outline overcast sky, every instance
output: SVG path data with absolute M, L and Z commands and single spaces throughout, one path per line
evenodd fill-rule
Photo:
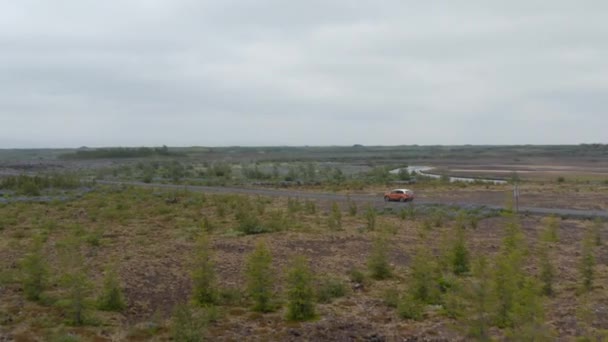
M 232 145 L 473 144 L 546 144 L 608 142 L 608 1 L 534 0 L 489 1 L 316 1 L 254 0 L 180 1 L 0 0 L 0 148 L 25 147 L 63 147 L 125 145 L 215 146 Z

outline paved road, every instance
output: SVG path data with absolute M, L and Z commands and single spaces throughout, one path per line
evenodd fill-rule
M 333 193 L 307 192 L 291 190 L 248 188 L 182 185 L 153 183 L 133 182 L 96 181 L 100 184 L 113 185 L 128 185 L 152 188 L 169 189 L 186 189 L 190 191 L 209 193 L 228 194 L 240 194 L 257 195 L 275 197 L 288 197 L 304 199 L 331 201 L 344 201 L 347 199 L 346 195 Z M 598 217 L 608 219 L 608 211 L 595 210 L 561 209 L 555 208 L 520 207 L 519 212 L 538 215 L 553 215 L 584 218 L 591 218 Z M 417 199 L 413 203 L 425 205 L 433 205 L 435 204 L 457 206 L 467 208 L 486 208 L 499 210 L 504 208 L 503 206 L 491 205 L 481 203 L 461 202 L 436 201 L 428 199 Z M 408 204 L 400 203 L 396 202 L 386 203 L 379 196 L 354 194 L 349 196 L 352 201 L 371 204 L 377 207 L 383 207 L 398 208 Z

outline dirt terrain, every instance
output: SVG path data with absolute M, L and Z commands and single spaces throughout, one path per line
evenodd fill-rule
M 556 241 L 549 246 L 550 259 L 555 269 L 554 296 L 542 298 L 544 328 L 555 341 L 571 341 L 581 336 L 605 338 L 608 327 L 608 232 L 604 224 L 599 234 L 604 243 L 594 249 L 594 286 L 587 293 L 581 290 L 582 239 L 588 238 L 592 217 L 608 218 L 608 161 L 596 146 L 536 147 L 515 147 L 235 148 L 196 148 L 179 150 L 185 157 L 67 160 L 57 157 L 67 151 L 0 151 L 0 178 L 9 175 L 67 173 L 78 179 L 99 180 L 87 190 L 42 189 L 41 197 L 22 195 L 17 188 L 3 192 L 0 204 L 0 341 L 171 341 L 176 305 L 191 302 L 193 257 L 197 252 L 197 237 L 209 236 L 220 297 L 215 318 L 200 332 L 210 341 L 469 341 L 467 319 L 447 312 L 448 303 L 424 304 L 422 320 L 403 319 L 386 293 L 405 295 L 413 282 L 416 254 L 427 250 L 433 263 L 442 264 L 462 213 L 472 222 L 466 231 L 466 245 L 473 261 L 485 256 L 492 264 L 503 245 L 510 220 L 498 214 L 512 198 L 513 186 L 424 180 L 408 185 L 386 177 L 387 170 L 405 165 L 431 165 L 444 175 L 510 178 L 516 170 L 519 177 L 519 219 L 525 238 L 525 273 L 539 279 L 541 271 L 539 258 L 549 215 L 559 215 Z M 334 279 L 346 288 L 346 294 L 328 303 L 316 303 L 317 318 L 301 323 L 286 320 L 286 274 L 295 256 L 305 256 L 313 271 L 316 289 L 324 279 Z M 260 240 L 268 246 L 273 258 L 274 290 L 279 309 L 265 314 L 252 311 L 252 301 L 245 293 L 245 263 Z M 78 242 L 77 253 L 70 258 L 77 260 L 88 281 L 85 325 L 73 326 L 64 303 L 70 292 L 64 287 L 66 268 L 65 245 Z M 50 272 L 41 301 L 25 299 L 23 261 L 38 239 L 43 239 L 42 254 Z M 122 312 L 104 312 L 95 307 L 109 266 L 115 266 L 127 306 Z M 385 280 L 371 280 L 368 264 L 374 241 L 383 236 L 393 276 Z M 392 188 L 411 187 L 417 196 L 413 203 L 384 203 L 382 193 Z M 269 229 L 258 235 L 243 232 L 243 209 Z M 260 180 L 243 177 L 245 169 L 277 173 Z M 491 327 L 490 336 L 504 341 L 510 330 Z M 311 182 L 300 182 L 298 171 L 311 167 L 313 176 Z M 368 229 L 370 208 L 377 209 L 376 228 Z M 342 218 L 339 229 L 330 223 L 337 209 Z M 148 170 L 156 170 L 154 176 L 143 183 L 142 175 Z M 475 276 L 466 273 L 461 280 L 469 281 Z M 364 277 L 355 279 L 353 270 Z
M 326 226 L 327 210 L 321 208 L 315 215 L 296 211 L 282 231 L 265 234 L 240 236 L 234 229 L 238 225 L 230 208 L 226 214 L 218 209 L 231 195 L 202 195 L 194 193 L 174 193 L 178 203 L 167 202 L 168 192 L 130 189 L 122 191 L 105 191 L 87 194 L 82 200 L 64 203 L 42 204 L 14 204 L 0 207 L 0 215 L 9 221 L 0 232 L 0 269 L 4 270 L 0 290 L 0 335 L 3 340 L 27 341 L 74 333 L 87 340 L 102 341 L 127 340 L 168 340 L 171 314 L 175 304 L 189 300 L 191 291 L 190 266 L 202 218 L 206 217 L 210 222 L 213 254 L 219 287 L 241 293 L 245 282 L 244 261 L 257 242 L 265 241 L 272 253 L 277 297 L 282 299 L 285 288 L 284 276 L 291 259 L 297 255 L 307 256 L 316 278 L 330 277 L 338 279 L 348 286 L 348 294 L 328 304 L 318 304 L 318 320 L 294 324 L 285 320 L 285 308 L 266 314 L 252 312 L 246 297 L 219 307 L 220 317 L 209 325 L 205 334 L 210 340 L 225 341 L 247 340 L 266 341 L 328 340 L 333 341 L 467 341 L 459 327 L 459 322 L 444 315 L 438 307 L 426 306 L 424 321 L 400 319 L 394 309 L 384 304 L 383 295 L 389 288 L 402 292 L 409 284 L 412 258 L 417 246 L 424 246 L 438 258 L 442 252 L 442 241 L 453 232 L 453 222 L 449 220 L 427 232 L 419 230 L 425 216 L 404 220 L 389 214 L 378 216 L 378 231 L 370 232 L 364 229 L 366 220 L 361 213 L 353 217 L 343 211 L 342 230 L 333 231 Z M 116 262 L 128 307 L 123 313 L 95 312 L 97 324 L 83 327 L 65 325 L 65 316 L 58 307 L 44 305 L 24 300 L 19 278 L 19 264 L 34 235 L 44 233 L 48 237 L 43 250 L 51 266 L 51 274 L 62 274 L 58 245 L 75 231 L 87 241 L 81 248 L 87 275 L 95 285 L 93 293 L 99 293 L 105 267 Z M 575 296 L 580 280 L 577 269 L 580 243 L 588 222 L 569 219 L 559 223 L 559 242 L 552 247 L 551 255 L 557 268 L 556 295 L 546 300 L 546 321 L 558 341 L 568 341 L 588 329 L 576 315 L 582 297 Z M 390 234 L 389 259 L 396 277 L 383 281 L 353 282 L 348 274 L 354 267 L 365 272 L 373 238 L 379 234 Z M 499 216 L 480 220 L 477 228 L 468 232 L 467 244 L 474 256 L 493 256 L 499 251 L 506 221 Z M 595 328 L 608 329 L 608 248 L 598 248 L 595 288 L 592 293 L 590 324 Z M 532 216 L 521 220 L 530 253 L 534 257 L 543 223 L 541 217 Z M 286 198 L 268 198 L 266 212 L 287 208 Z M 51 297 L 62 295 L 60 282 L 53 280 L 48 291 Z M 532 256 L 526 265 L 530 273 L 537 273 L 536 259 Z M 99 233 L 99 242 L 86 238 Z M 503 336 L 503 332 L 497 330 L 492 333 L 497 337 Z M 261 197 L 253 196 L 248 200 L 259 201 Z M 605 229 L 602 238 L 608 239 Z

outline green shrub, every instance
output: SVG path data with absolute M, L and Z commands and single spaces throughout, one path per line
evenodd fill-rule
M 544 316 L 544 307 L 540 293 L 540 289 L 536 280 L 530 277 L 526 277 L 520 287 L 514 300 L 514 306 L 511 314 L 512 326 L 507 329 L 506 335 L 510 340 L 531 341 L 554 341 L 551 331 L 545 323 Z
M 94 247 L 97 247 L 101 245 L 101 239 L 103 235 L 103 231 L 99 229 L 95 229 L 87 234 L 85 237 L 85 241 L 90 245 Z
M 22 185 L 20 191 L 23 194 L 27 196 L 40 196 L 41 192 L 40 193 L 40 188 L 33 182 L 27 182 L 23 184 Z
M 461 227 L 456 227 L 456 237 L 451 248 L 450 260 L 452 271 L 455 275 L 461 275 L 469 272 L 469 253 L 468 249 L 466 245 L 465 229 Z
M 559 227 L 559 218 L 555 216 L 551 216 L 543 219 L 544 230 L 543 230 L 541 238 L 544 242 L 555 243 L 559 241 L 558 231 Z
M 470 227 L 474 230 L 478 228 L 480 219 L 479 218 L 478 216 L 474 215 L 470 215 L 469 218 L 469 223 Z
M 368 206 L 365 212 L 366 225 L 367 231 L 371 231 L 375 230 L 377 213 L 375 208 L 370 205 L 371 206 Z
M 218 217 L 223 218 L 225 217 L 227 209 L 225 203 L 220 201 L 216 201 L 216 213 Z
M 143 174 L 142 178 L 142 182 L 147 183 L 151 183 L 154 177 L 154 173 L 152 172 L 147 172 Z
M 296 198 L 297 199 L 292 199 L 289 197 L 287 201 L 287 206 L 288 214 L 292 215 L 298 212 L 302 209 L 302 207 L 299 200 Z
M 349 277 L 352 283 L 353 282 L 359 284 L 365 284 L 367 279 L 366 278 L 365 274 L 360 270 L 356 268 L 351 268 L 348 273 Z
M 460 278 L 455 278 L 455 282 L 450 284 L 450 286 L 447 290 L 442 297 L 442 313 L 447 317 L 454 319 L 461 319 L 466 306 L 468 303 L 465 302 L 462 295 L 462 287 L 469 284 L 465 281 L 468 279 Z
M 79 326 L 91 322 L 90 309 L 95 305 L 90 298 L 93 286 L 86 273 L 85 259 L 80 252 L 82 241 L 79 237 L 81 233 L 79 227 L 74 226 L 71 230 L 71 235 L 62 240 L 57 243 L 57 249 L 60 253 L 61 268 L 64 273 L 61 276 L 59 282 L 62 291 L 61 298 L 56 304 L 64 310 L 70 324 Z
M 387 288 L 382 294 L 382 300 L 385 305 L 391 308 L 397 308 L 399 304 L 400 300 L 400 296 L 398 290 L 394 288 Z
M 579 296 L 577 301 L 576 320 L 577 329 L 580 335 L 575 341 L 580 342 L 603 342 L 608 341 L 608 330 L 602 328 L 598 326 L 594 326 L 594 322 L 597 316 L 594 307 L 595 301 L 590 294 L 586 293 Z
M 527 253 L 525 237 L 521 229 L 521 226 L 516 215 L 512 212 L 507 212 L 503 215 L 507 222 L 505 228 L 505 235 L 502 242 L 501 251 L 502 254 L 507 254 L 511 253 L 518 254 L 522 257 Z
M 255 211 L 251 210 L 248 206 L 242 206 L 236 214 L 236 218 L 239 223 L 238 230 L 247 235 L 252 234 L 259 234 L 268 232 L 269 230 L 262 222 L 257 215 Z
M 458 280 L 457 276 L 451 273 L 440 273 L 440 275 L 437 279 L 437 285 L 442 295 L 449 292 L 453 290 L 458 284 Z
M 525 246 L 525 239 L 516 216 L 512 213 L 507 213 L 505 217 L 508 220 L 505 228 L 506 233 L 500 250 L 495 262 L 493 278 L 493 291 L 496 297 L 496 304 L 495 321 L 496 325 L 502 328 L 513 326 L 513 311 L 518 293 L 526 277 L 523 267 L 524 258 L 527 253 Z
M 202 232 L 209 233 L 214 231 L 215 227 L 207 216 L 203 216 L 201 223 L 201 229 L 204 231 Z
M 358 209 L 356 202 L 352 201 L 350 197 L 348 197 L 347 202 L 348 203 L 349 215 L 354 217 L 355 216 L 357 215 Z
M 443 226 L 444 221 L 446 217 L 446 213 L 443 210 L 439 209 L 435 209 L 431 216 L 432 225 L 438 228 Z
M 313 285 L 313 276 L 307 261 L 304 257 L 297 257 L 294 261 L 288 273 L 287 281 L 288 301 L 288 306 L 287 319 L 293 321 L 303 321 L 313 319 L 315 315 L 314 290 Z
M 468 217 L 468 213 L 464 210 L 459 210 L 456 216 L 455 221 L 455 227 L 456 231 L 458 231 L 466 229 L 466 224 Z
M 255 201 L 256 211 L 258 215 L 263 215 L 265 215 L 264 214 L 266 210 L 266 201 L 265 201 L 260 197 L 258 196 L 256 203 Z
M 27 299 L 37 301 L 41 299 L 41 295 L 48 281 L 48 267 L 42 254 L 42 242 L 38 239 L 36 239 L 31 250 L 22 261 L 23 279 L 23 288 Z
M 204 336 L 208 323 L 208 319 L 200 309 L 193 308 L 186 304 L 180 304 L 175 307 L 172 318 L 171 331 L 173 340 L 177 342 L 200 342 L 205 340 Z
M 511 325 L 511 318 L 514 301 L 522 276 L 518 263 L 514 262 L 514 257 L 507 255 L 499 256 L 496 262 L 494 276 L 494 292 L 497 297 L 497 309 L 495 319 L 498 326 L 502 328 L 507 327 Z
M 414 297 L 410 295 L 405 295 L 399 302 L 397 308 L 398 314 L 402 319 L 422 320 L 424 317 L 424 304 L 420 301 Z
M 103 291 L 97 301 L 98 307 L 100 310 L 109 311 L 115 311 L 119 312 L 124 310 L 126 308 L 126 304 L 124 300 L 124 296 L 120 284 L 116 270 L 113 268 L 111 268 L 106 271 L 106 275 L 104 279 Z
M 196 303 L 202 306 L 205 306 L 215 304 L 217 300 L 216 278 L 211 248 L 208 238 L 204 235 L 201 235 L 197 241 L 192 275 L 193 287 L 193 298 Z
M 591 291 L 593 285 L 595 270 L 594 270 L 596 262 L 594 252 L 594 243 L 592 239 L 587 235 L 583 240 L 582 244 L 580 264 L 579 265 L 579 271 L 583 282 L 582 287 L 584 291 Z
M 347 288 L 343 282 L 337 279 L 331 278 L 326 278 L 321 281 L 316 290 L 316 298 L 319 303 L 330 303 L 333 299 L 338 298 L 345 296 L 347 292 Z
M 490 269 L 487 260 L 481 257 L 476 260 L 473 266 L 472 272 L 473 278 L 464 280 L 463 285 L 459 287 L 459 295 L 462 299 L 464 303 L 461 308 L 462 311 L 457 316 L 461 326 L 466 332 L 467 336 L 477 341 L 491 341 L 490 332 L 490 328 L 492 324 L 492 317 L 496 303 L 494 295 L 492 291 L 492 281 Z
M 416 211 L 414 206 L 410 205 L 400 210 L 402 211 L 399 212 L 399 216 L 402 220 L 411 219 L 415 219 L 416 215 Z
M 388 257 L 387 253 L 388 245 L 386 239 L 379 237 L 374 240 L 372 248 L 371 253 L 368 259 L 368 267 L 372 278 L 378 280 L 389 279 L 392 275 L 392 273 L 390 265 L 388 261 Z
M 62 275 L 61 282 L 62 286 L 66 293 L 65 297 L 58 302 L 58 305 L 66 309 L 70 323 L 77 326 L 83 325 L 90 320 L 88 314 L 92 305 L 90 298 L 91 290 L 92 292 L 92 284 L 85 273 L 83 269 L 78 269 Z
M 541 290 L 543 294 L 547 296 L 551 296 L 554 294 L 553 285 L 555 274 L 554 268 L 551 262 L 549 254 L 548 246 L 541 246 L 539 253 L 540 273 L 540 280 L 542 284 Z
M 305 203 L 305 213 L 310 215 L 314 215 L 316 212 L 317 211 L 315 202 L 310 200 L 306 200 Z
M 272 258 L 271 254 L 265 244 L 259 243 L 247 260 L 246 272 L 247 278 L 247 289 L 249 296 L 253 299 L 254 303 L 253 311 L 269 312 L 274 310 L 274 306 L 272 301 L 273 293 L 274 274 L 271 268 Z
M 284 214 L 283 210 L 280 209 L 268 212 L 266 222 L 265 220 L 264 225 L 268 231 L 274 231 L 272 232 L 280 231 L 284 230 L 288 228 L 288 219 Z
M 454 246 L 452 258 L 452 262 L 453 270 L 454 274 L 459 275 L 466 274 L 469 270 L 469 254 L 467 249 L 463 242 L 459 242 Z
M 339 205 L 335 202 L 332 204 L 332 208 L 330 214 L 328 218 L 328 226 L 330 230 L 340 230 L 342 229 L 342 225 L 341 220 L 342 217 Z
M 414 256 L 411 267 L 411 278 L 410 298 L 423 303 L 434 304 L 440 303 L 441 299 L 441 293 L 439 285 L 438 267 L 430 254 L 425 247 L 419 247 Z

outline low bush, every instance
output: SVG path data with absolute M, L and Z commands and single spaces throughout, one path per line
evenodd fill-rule
M 331 211 L 329 216 L 328 217 L 328 226 L 330 230 L 341 230 L 342 228 L 342 223 L 341 221 L 342 217 L 339 205 L 335 202 L 332 205 Z
M 579 271 L 581 276 L 582 282 L 582 289 L 587 292 L 592 290 L 595 273 L 595 263 L 596 265 L 594 246 L 594 242 L 592 238 L 586 235 L 582 242 L 581 254 L 579 266 Z
M 382 293 L 382 300 L 385 305 L 391 308 L 397 308 L 399 304 L 400 300 L 400 295 L 398 290 L 394 288 L 389 288 Z
M 179 304 L 174 308 L 171 326 L 172 339 L 177 342 L 201 342 L 205 340 L 205 336 L 206 328 L 209 322 L 209 319 L 204 311 L 198 308 L 194 308 L 186 304 Z
M 73 325 L 80 326 L 85 324 L 91 321 L 91 317 L 89 316 L 90 310 L 93 304 L 90 298 L 92 290 L 92 284 L 83 270 L 77 270 L 64 274 L 61 279 L 62 286 L 66 292 L 64 297 L 59 302 L 58 300 L 57 305 L 65 309 L 68 317 L 68 322 Z
M 348 209 L 350 217 L 351 216 L 356 216 L 358 211 L 358 208 L 356 202 L 352 201 L 350 197 L 348 197 L 347 201 L 348 205 Z
M 399 316 L 404 319 L 421 320 L 424 318 L 424 304 L 420 301 L 414 297 L 410 295 L 406 295 L 400 299 L 397 307 L 397 311 Z
M 368 259 L 368 267 L 372 278 L 378 280 L 389 279 L 392 275 L 392 271 L 390 265 L 388 261 L 388 257 L 387 253 L 388 245 L 386 239 L 379 237 L 374 240 L 372 248 L 371 253 Z
M 288 273 L 287 280 L 288 304 L 287 319 L 293 321 L 305 321 L 315 318 L 314 288 L 313 287 L 313 275 L 308 265 L 308 261 L 303 257 L 299 257 L 294 260 Z
M 414 256 L 411 268 L 411 278 L 410 298 L 423 303 L 434 304 L 440 303 L 441 299 L 441 292 L 439 284 L 439 276 L 437 266 L 429 252 L 423 247 L 419 247 Z
M 202 306 L 206 306 L 216 304 L 218 297 L 218 292 L 216 286 L 216 275 L 212 255 L 211 246 L 207 237 L 203 235 L 197 241 L 192 275 L 193 287 L 193 298 L 196 303 Z
M 316 204 L 315 202 L 310 200 L 306 200 L 304 206 L 304 210 L 306 214 L 312 215 L 316 214 L 317 208 L 316 209 Z
M 347 288 L 345 284 L 341 281 L 337 279 L 331 278 L 328 278 L 321 280 L 316 289 L 316 298 L 319 303 L 330 303 L 333 299 L 338 298 L 345 296 L 347 292 Z
M 23 281 L 23 288 L 27 299 L 37 301 L 41 299 L 41 295 L 48 281 L 48 267 L 42 254 L 42 241 L 37 239 L 34 244 L 31 250 L 22 261 Z
M 375 208 L 371 206 L 368 206 L 365 212 L 366 225 L 367 231 L 371 231 L 375 230 L 377 213 Z
M 416 212 L 415 207 L 410 205 L 400 210 L 398 214 L 400 218 L 400 219 L 404 220 L 411 219 L 415 219 L 416 215 Z
M 116 270 L 113 268 L 109 268 L 106 272 L 104 280 L 103 290 L 97 301 L 99 310 L 108 311 L 115 311 L 119 312 L 124 310 L 126 306 L 123 293 L 118 277 Z
M 366 276 L 362 271 L 357 268 L 351 268 L 348 273 L 351 282 L 359 284 L 365 284 L 367 280 Z
M 248 206 L 244 206 L 240 208 L 235 216 L 238 222 L 238 230 L 247 235 L 254 234 L 258 234 L 265 233 L 271 230 L 262 223 L 255 211 L 251 210 Z
M 543 245 L 539 252 L 539 260 L 540 272 L 539 277 L 542 284 L 541 290 L 544 295 L 548 296 L 552 296 L 554 293 L 553 286 L 555 275 L 555 271 L 550 259 L 548 247 L 549 246 Z
M 543 224 L 544 228 L 541 234 L 541 240 L 545 242 L 554 243 L 559 241 L 558 231 L 560 222 L 558 217 L 554 216 L 551 216 L 543 219 Z
M 272 258 L 271 254 L 265 244 L 259 243 L 256 248 L 247 259 L 246 267 L 247 283 L 247 289 L 249 296 L 253 299 L 254 303 L 253 311 L 270 312 L 274 310 L 273 295 L 274 274 L 271 268 Z
M 465 229 L 462 227 L 456 227 L 456 236 L 451 247 L 450 260 L 452 271 L 455 275 L 462 275 L 469 272 L 470 267 L 469 266 L 470 261 L 469 252 L 466 243 Z

